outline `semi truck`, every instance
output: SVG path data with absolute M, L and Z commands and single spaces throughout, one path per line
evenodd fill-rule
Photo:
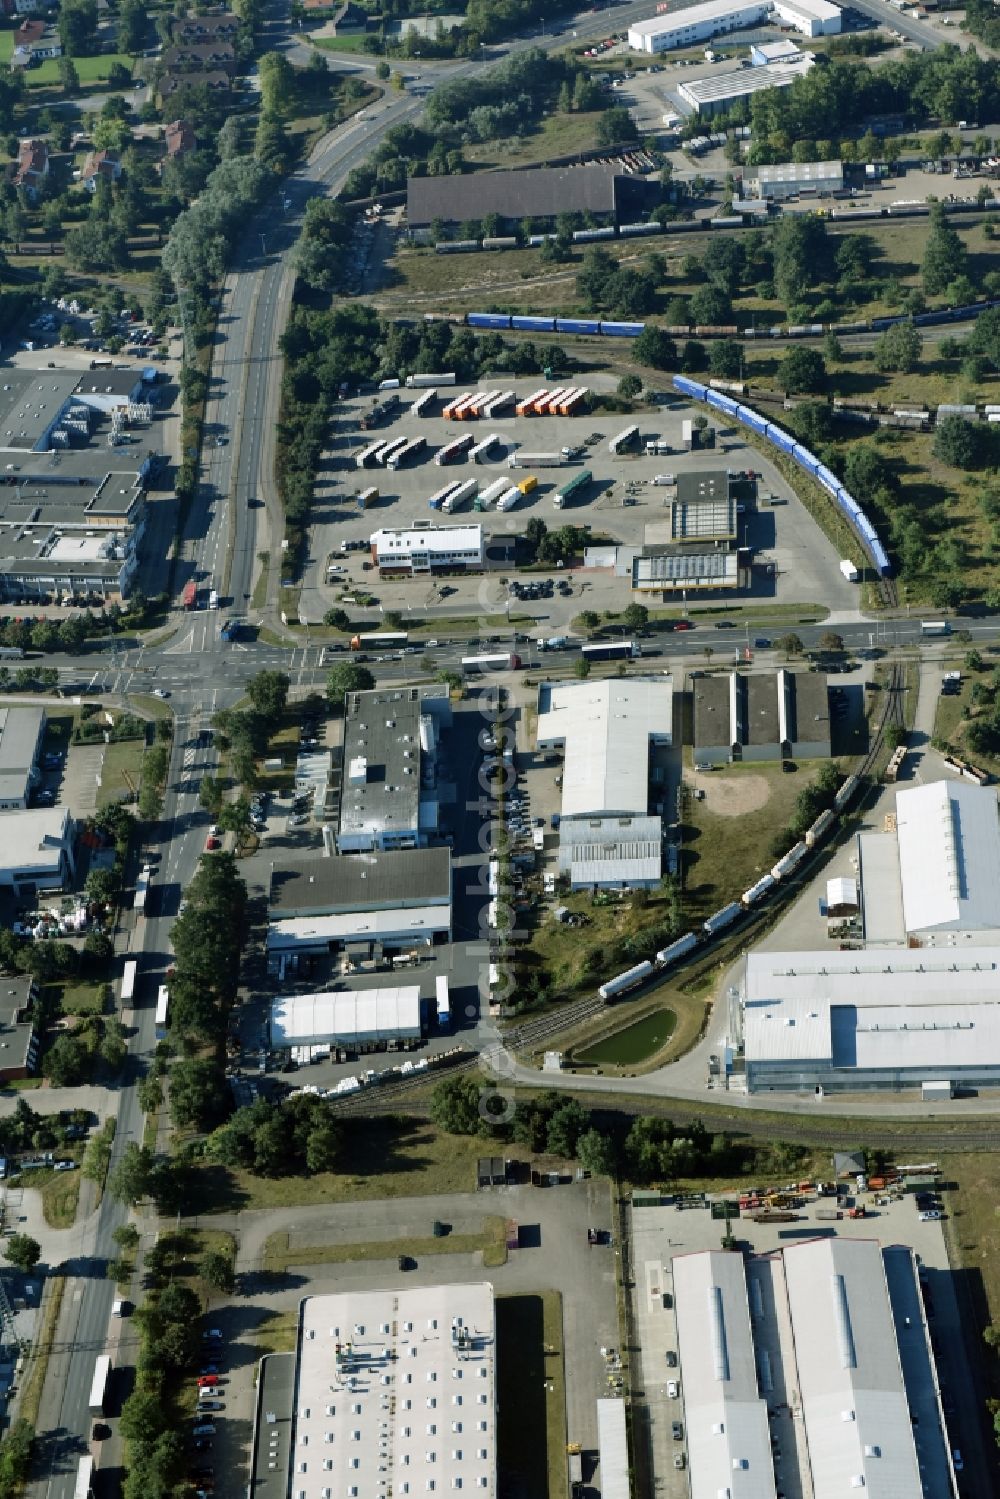
M 592 481 L 592 471 L 584 469 L 558 488 L 553 495 L 553 504 L 556 509 L 563 508 L 569 505 L 575 498 L 579 497 Z
M 566 461 L 565 455 L 560 452 L 527 452 L 523 450 L 518 450 L 508 455 L 507 463 L 509 468 L 527 467 L 537 468 L 562 467 Z
M 405 384 L 407 388 L 424 388 L 438 386 L 453 386 L 456 382 L 456 374 L 452 372 L 440 373 L 410 374 L 406 377 Z
M 112 1368 L 110 1355 L 105 1354 L 97 1356 L 89 1401 L 89 1409 L 92 1415 L 104 1415 Z

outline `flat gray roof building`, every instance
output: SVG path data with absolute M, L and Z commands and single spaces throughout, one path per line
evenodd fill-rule
M 810 70 L 815 62 L 815 54 L 804 52 L 797 57 L 749 68 L 742 68 L 723 73 L 718 73 L 680 84 L 676 92 L 696 113 L 709 115 L 725 111 L 736 101 L 767 89 L 788 87 Z
M 37 1068 L 40 1045 L 35 1028 L 33 1010 L 37 992 L 34 980 L 29 976 L 3 976 L 0 981 L 0 1081 L 12 1081 L 33 1075 Z
M 830 756 L 830 722 L 827 681 L 823 673 L 793 672 L 783 669 L 775 673 L 750 674 L 736 673 L 706 675 L 694 681 L 694 765 L 701 768 L 718 763 L 786 758 L 820 758 Z
M 762 199 L 778 199 L 792 196 L 804 189 L 827 193 L 842 190 L 844 181 L 844 167 L 840 161 L 800 163 L 790 162 L 760 167 L 746 173 L 745 184 L 755 196 Z
M 345 705 L 343 768 L 338 844 L 341 854 L 379 849 L 424 847 L 437 829 L 439 815 L 436 762 L 440 733 L 452 723 L 447 687 L 380 689 L 348 695 Z
M 699 591 L 734 589 L 738 586 L 739 572 L 736 552 L 708 551 L 691 548 L 652 555 L 640 555 L 634 559 L 632 569 L 632 589 L 638 592 L 656 592 L 664 594 L 682 593 L 688 590 Z
M 0 811 L 27 807 L 32 781 L 32 777 L 44 733 L 46 718 L 44 710 L 39 707 L 26 706 L 22 707 L 0 707 Z
M 572 889 L 626 887 L 654 887 L 661 878 L 663 831 L 661 818 L 657 816 L 639 816 L 567 819 L 560 824 L 559 873 L 568 876 Z
M 326 858 L 318 854 L 284 860 L 271 871 L 267 949 L 271 953 L 326 949 L 360 941 L 392 945 L 404 943 L 428 944 L 437 939 L 450 937 L 452 925 L 450 848 L 440 847 L 417 849 L 378 850 Z
M 39 889 L 64 888 L 75 868 L 74 855 L 75 826 L 68 809 L 63 807 L 11 810 L 3 815 L 3 848 L 0 854 L 0 885 L 12 887 L 16 893 Z
M 564 212 L 585 212 L 613 217 L 617 211 L 619 183 L 624 179 L 618 166 L 596 163 L 569 167 L 528 169 L 521 171 L 480 172 L 445 176 L 410 177 L 407 182 L 407 220 L 410 228 L 429 227 L 437 218 L 447 223 L 459 223 L 497 213 L 502 219 L 553 218 Z
M 53 371 L 29 371 L 5 367 L 0 384 L 0 451 L 40 452 L 48 448 L 50 436 L 75 391 L 80 379 L 79 372 Z

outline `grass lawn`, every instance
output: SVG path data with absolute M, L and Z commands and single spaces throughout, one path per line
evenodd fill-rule
M 64 1013 L 77 1015 L 100 1014 L 104 1012 L 106 981 L 82 981 L 68 982 L 48 986 L 59 991 L 59 1004 Z
M 48 1226 L 55 1229 L 71 1228 L 75 1221 L 78 1208 L 81 1183 L 81 1171 L 77 1169 L 72 1171 L 45 1173 L 47 1179 L 34 1185 L 39 1185 L 44 1217 Z
M 439 1237 L 405 1238 L 341 1244 L 309 1245 L 290 1248 L 288 1233 L 281 1232 L 271 1235 L 264 1247 L 264 1269 L 272 1273 L 284 1273 L 292 1265 L 335 1264 L 366 1260 L 389 1260 L 403 1254 L 413 1256 L 419 1261 L 431 1255 L 482 1252 L 484 1266 L 495 1267 L 506 1263 L 505 1228 L 504 1218 L 486 1215 L 483 1220 L 483 1231 L 477 1234 L 449 1234 Z
M 271 1179 L 218 1166 L 203 1166 L 196 1174 L 188 1213 L 206 1214 L 244 1209 L 269 1208 L 337 1201 L 364 1201 L 471 1191 L 476 1181 L 476 1163 L 484 1148 L 481 1138 L 446 1135 L 428 1121 L 371 1119 L 350 1126 L 347 1151 L 353 1171 Z
M 184 1229 L 159 1236 L 159 1246 L 165 1246 L 166 1256 L 162 1280 L 185 1279 L 198 1294 L 204 1306 L 221 1293 L 203 1280 L 199 1272 L 199 1264 L 204 1255 L 210 1251 L 217 1251 L 227 1255 L 231 1264 L 235 1263 L 236 1247 L 234 1236 L 226 1231 L 202 1228 Z
M 989 713 L 993 710 L 987 702 L 981 708 L 972 706 L 972 688 L 977 679 L 985 688 L 991 684 L 991 674 L 988 668 L 994 664 L 987 655 L 983 660 L 987 669 L 979 673 L 966 671 L 961 657 L 949 663 L 947 669 L 960 669 L 963 675 L 959 693 L 940 696 L 936 708 L 933 739 L 945 741 L 956 754 L 970 757 L 975 764 L 991 771 L 995 776 L 1000 775 L 1000 757 L 974 753 L 965 748 L 964 733 L 966 724 L 981 713 Z M 966 718 L 966 708 L 970 714 Z
M 562 1307 L 559 1292 L 546 1292 L 539 1295 L 497 1296 L 496 1304 L 498 1436 L 498 1464 L 512 1493 L 565 1499 L 567 1488 L 566 1423 Z
M 332 37 L 311 37 L 307 38 L 310 44 L 324 51 L 340 53 L 356 53 L 376 55 L 373 49 L 373 45 L 377 39 L 373 36 L 362 33 L 361 34 Z
M 111 743 L 106 746 L 102 769 L 101 782 L 97 798 L 98 808 L 121 801 L 123 795 L 138 791 L 141 777 L 141 766 L 145 746 L 142 740 L 127 740 Z
M 154 720 L 169 719 L 173 718 L 173 711 L 167 702 L 150 694 L 132 693 L 129 697 L 129 704 L 135 711 L 143 716 Z
M 955 1182 L 959 1190 L 948 1194 L 945 1200 L 947 1211 L 944 1226 L 951 1264 L 965 1272 L 957 1282 L 962 1311 L 969 1314 L 980 1331 L 990 1324 L 1000 1324 L 1000 1189 L 1000 1163 L 995 1153 L 958 1153 L 941 1159 L 943 1179 Z M 991 1398 L 1000 1398 L 1000 1363 L 978 1343 L 973 1357 L 980 1358 Z
M 502 142 L 493 142 L 468 146 L 462 151 L 465 158 L 479 168 L 490 166 L 505 168 L 548 161 L 552 158 L 594 148 L 597 143 L 597 125 L 602 113 L 598 112 L 568 114 L 557 112 L 548 115 L 537 129 L 525 136 Z
M 272 1312 L 265 1315 L 264 1319 L 253 1328 L 252 1334 L 243 1334 L 250 1338 L 262 1354 L 294 1352 L 297 1344 L 298 1314 L 296 1310 L 281 1312 Z
M 94 57 L 78 57 L 73 60 L 82 86 L 106 83 L 110 70 L 116 64 L 126 67 L 131 77 L 133 69 L 133 59 L 121 54 L 102 54 Z M 25 77 L 28 88 L 33 89 L 61 84 L 58 59 L 47 59 L 38 66 L 26 71 Z

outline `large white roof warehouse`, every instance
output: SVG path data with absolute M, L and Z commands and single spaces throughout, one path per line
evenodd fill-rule
M 270 1018 L 271 1044 L 276 1049 L 313 1045 L 369 1046 L 383 1041 L 420 1038 L 421 1031 L 419 985 L 393 988 L 372 988 L 349 992 L 326 992 L 279 998 L 272 1003 Z
M 955 954 L 903 949 L 896 951 L 753 952 L 747 956 L 743 990 L 742 1027 L 747 1087 L 752 1092 L 773 1089 L 916 1087 L 923 1081 L 942 1080 L 988 1086 L 1000 1081 L 1000 948 L 980 946 Z
M 496 1493 L 495 1317 L 492 1286 L 488 1282 L 309 1296 L 301 1302 L 289 1499 L 426 1499 L 429 1493 L 448 1495 L 457 1490 L 488 1499 Z
M 539 747 L 565 746 L 561 816 L 565 818 L 619 814 L 643 814 L 647 813 L 650 747 L 652 743 L 670 744 L 672 736 L 672 677 L 666 676 L 619 678 L 568 684 L 542 683 L 539 689 L 536 737 Z
M 995 789 L 966 783 L 940 781 L 897 792 L 896 819 L 905 930 L 910 933 L 933 929 L 968 930 L 1000 927 L 1000 820 Z
M 759 1393 L 743 1256 L 722 1250 L 676 1256 L 672 1261 L 674 1297 L 678 1337 L 683 1358 L 684 1394 L 692 1499 L 716 1499 L 720 1493 L 730 1493 L 733 1499 L 776 1499 L 767 1404 Z

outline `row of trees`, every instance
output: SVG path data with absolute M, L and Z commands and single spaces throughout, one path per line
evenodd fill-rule
M 727 1133 L 711 1134 L 700 1120 L 676 1127 L 670 1119 L 653 1116 L 638 1116 L 630 1121 L 620 1115 L 605 1116 L 586 1109 L 576 1100 L 553 1091 L 517 1101 L 512 1121 L 492 1088 L 473 1076 L 465 1074 L 439 1082 L 432 1094 L 430 1115 L 439 1128 L 456 1135 L 475 1135 L 513 1141 L 533 1151 L 574 1160 L 595 1175 L 624 1176 L 636 1185 L 670 1184 L 695 1175 L 780 1171 L 787 1172 L 805 1156 L 805 1150 L 788 1146 L 756 1148 L 737 1142 Z
M 236 1111 L 231 1118 L 213 1132 L 206 1141 L 206 1157 L 226 1165 L 246 1170 L 257 1176 L 282 1177 L 332 1171 L 340 1167 L 343 1150 L 343 1134 L 326 1101 L 313 1095 L 298 1094 L 278 1104 L 262 1099 Z
M 221 710 L 212 721 L 219 745 L 228 751 L 233 778 L 242 786 L 251 787 L 256 783 L 256 759 L 264 751 L 271 735 L 278 726 L 285 711 L 290 681 L 286 674 L 278 671 L 261 671 L 246 684 L 250 707 Z M 218 809 L 221 817 L 226 812 L 218 785 L 211 779 L 202 786 L 202 802 L 212 810 Z M 241 831 L 231 820 L 235 815 L 245 831 L 249 824 L 249 807 L 247 803 L 238 816 L 231 811 L 228 815 L 234 832 Z

